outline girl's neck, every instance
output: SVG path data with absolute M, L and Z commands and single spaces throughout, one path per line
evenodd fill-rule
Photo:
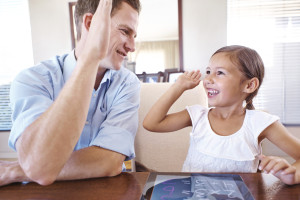
M 240 130 L 244 122 L 245 117 L 246 113 L 246 109 L 242 108 L 237 109 L 228 109 L 217 107 L 219 108 L 212 108 L 208 114 L 208 119 L 212 130 L 218 135 L 224 136 L 228 136 L 233 134 Z
M 244 117 L 246 112 L 246 109 L 241 106 L 236 106 L 234 107 L 217 107 L 213 108 L 210 110 L 210 114 L 217 118 L 225 120 L 227 119 L 239 117 Z

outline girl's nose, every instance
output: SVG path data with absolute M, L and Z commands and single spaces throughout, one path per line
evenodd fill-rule
M 212 84 L 213 82 L 213 76 L 211 74 L 207 74 L 204 79 L 203 82 L 205 84 Z

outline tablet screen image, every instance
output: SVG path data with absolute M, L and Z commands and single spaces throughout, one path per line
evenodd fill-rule
M 158 173 L 149 175 L 148 180 L 144 189 L 143 195 L 140 199 L 147 200 L 222 200 L 226 199 L 243 200 L 252 200 L 254 199 L 241 177 L 239 175 L 231 174 L 204 174 L 196 173 L 175 175 L 171 174 Z

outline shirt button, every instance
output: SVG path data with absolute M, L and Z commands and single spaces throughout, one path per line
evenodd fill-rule
M 98 95 L 94 94 L 93 93 L 93 97 L 96 97 Z
M 86 125 L 89 124 L 89 121 L 86 121 L 85 123 Z

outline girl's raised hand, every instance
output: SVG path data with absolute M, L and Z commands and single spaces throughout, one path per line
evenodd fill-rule
M 198 85 L 199 85 L 201 76 L 200 70 L 196 70 L 198 71 L 185 72 L 181 75 L 177 79 L 175 84 L 180 87 L 186 90 L 194 88 Z
M 270 173 L 277 177 L 278 178 L 283 182 L 286 184 L 291 185 L 298 183 L 299 181 L 296 180 L 296 175 L 295 177 L 296 169 L 296 168 L 290 164 L 284 159 L 279 157 L 272 156 L 268 156 L 260 155 L 259 158 L 261 161 L 260 165 L 259 166 L 259 170 L 261 170 L 266 173 Z

